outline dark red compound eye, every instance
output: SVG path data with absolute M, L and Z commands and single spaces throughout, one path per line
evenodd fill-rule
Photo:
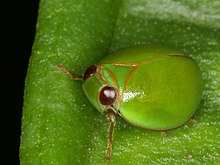
M 99 99 L 102 105 L 112 105 L 115 101 L 117 97 L 117 90 L 113 87 L 108 86 L 104 86 L 101 90 L 100 92 Z
M 91 65 L 86 71 L 84 75 L 83 80 L 85 80 L 89 77 L 95 73 L 96 73 L 97 69 L 97 65 Z

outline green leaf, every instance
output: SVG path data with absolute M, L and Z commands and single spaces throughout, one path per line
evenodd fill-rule
M 196 60 L 202 70 L 205 87 L 202 101 L 195 116 L 197 122 L 187 124 L 177 129 L 170 131 L 168 137 L 164 137 L 158 132 L 140 129 L 130 125 L 117 116 L 117 123 L 114 133 L 113 154 L 110 164 L 213 164 L 218 164 L 220 160 L 220 113 L 219 109 L 220 103 L 220 2 L 216 0 L 208 0 L 204 1 L 196 0 L 105 0 L 41 0 L 36 35 L 25 84 L 25 88 L 22 123 L 22 130 L 20 152 L 20 160 L 22 165 L 55 164 L 63 165 L 76 164 L 105 164 L 105 152 L 107 139 L 108 123 L 105 114 L 101 114 L 90 105 L 81 88 L 81 82 L 72 80 L 56 68 L 55 64 L 61 64 L 74 73 L 83 74 L 88 66 L 98 61 L 109 54 L 123 48 L 136 45 L 149 44 L 156 44 L 174 48 Z

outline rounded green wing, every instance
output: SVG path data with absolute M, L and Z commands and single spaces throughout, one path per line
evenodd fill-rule
M 202 80 L 200 71 L 198 67 L 194 61 L 187 57 L 181 56 L 162 56 L 162 57 L 147 63 L 135 67 L 133 72 L 130 77 L 124 89 L 122 96 L 122 100 L 120 112 L 123 118 L 129 122 L 139 127 L 156 130 L 166 130 L 174 128 L 180 126 L 189 120 L 195 112 L 200 101 L 201 96 L 202 92 Z

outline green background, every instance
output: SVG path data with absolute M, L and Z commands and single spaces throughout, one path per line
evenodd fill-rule
M 106 164 L 104 159 L 107 139 L 108 122 L 105 114 L 101 114 L 90 105 L 81 88 L 81 82 L 72 80 L 56 68 L 55 64 L 61 64 L 74 73 L 84 73 L 88 66 L 97 62 L 107 55 L 120 49 L 136 45 L 149 44 L 155 44 L 173 48 L 195 59 L 202 71 L 204 82 L 204 91 L 202 101 L 195 116 L 198 122 L 187 124 L 180 128 L 170 131 L 167 138 L 160 133 L 133 127 L 117 116 L 117 123 L 114 134 L 113 155 L 110 164 L 220 164 L 220 37 L 220 1 L 214 0 L 123 0 L 41 0 L 38 18 L 36 34 L 26 78 L 22 120 L 22 128 L 20 152 L 20 160 L 22 165 L 55 164 L 65 165 L 74 164 Z M 191 159 L 184 158 L 187 155 L 192 155 Z

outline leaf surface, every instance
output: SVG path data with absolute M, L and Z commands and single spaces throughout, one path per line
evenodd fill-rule
M 160 133 L 141 129 L 130 125 L 117 116 L 117 123 L 114 133 L 113 155 L 110 164 L 218 164 L 220 160 L 220 136 L 219 132 L 220 124 L 220 20 L 220 2 L 216 0 L 209 1 L 189 0 L 98 0 L 41 0 L 39 11 L 36 36 L 26 78 L 22 122 L 22 130 L 20 152 L 20 158 L 21 164 L 59 164 L 63 165 L 74 164 L 107 164 L 104 159 L 107 139 L 108 123 L 105 114 L 101 114 L 93 108 L 82 91 L 81 82 L 72 80 L 56 68 L 55 64 L 61 64 L 73 73 L 83 74 L 88 66 L 97 62 L 109 54 L 120 49 L 136 45 L 149 44 L 155 44 L 173 48 L 184 54 L 188 55 L 196 60 L 203 73 L 204 85 L 204 91 L 201 103 L 195 117 L 198 122 L 187 124 L 177 129 L 170 131 L 168 137 L 164 137 Z

